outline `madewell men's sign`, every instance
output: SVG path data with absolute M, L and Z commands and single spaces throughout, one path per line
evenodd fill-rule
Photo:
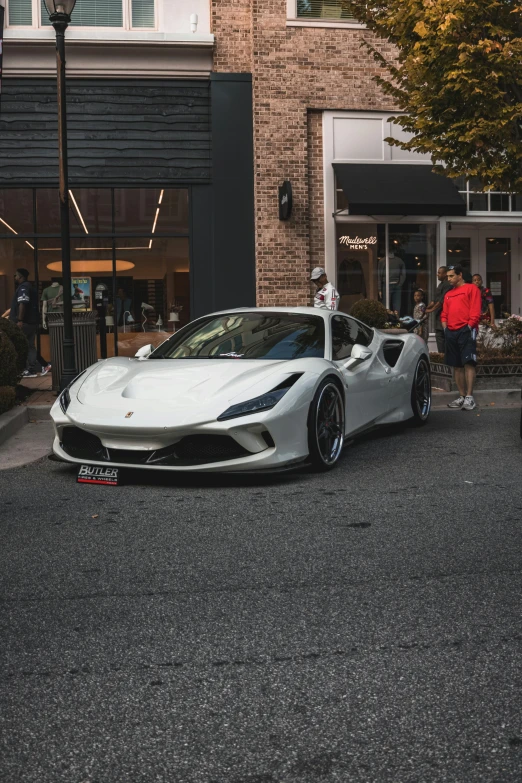
M 373 236 L 364 238 L 357 236 L 353 237 L 345 235 L 340 237 L 339 238 L 339 243 L 348 247 L 352 250 L 368 250 L 370 246 L 377 245 L 377 237 Z

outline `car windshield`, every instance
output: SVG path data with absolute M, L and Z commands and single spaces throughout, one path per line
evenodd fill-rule
M 247 312 L 226 314 L 203 319 L 187 326 L 151 354 L 151 359 L 236 359 L 259 360 L 290 360 L 309 357 L 324 358 L 325 331 L 323 318 L 318 316 L 286 313 Z

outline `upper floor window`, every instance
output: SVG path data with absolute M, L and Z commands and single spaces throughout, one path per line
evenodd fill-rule
M 98 27 L 132 29 L 149 29 L 155 27 L 155 11 L 154 0 L 77 0 L 71 19 L 71 27 Z M 40 19 L 33 19 L 33 0 L 7 0 L 7 16 L 9 26 L 40 27 L 50 26 L 48 15 L 43 0 L 40 4 Z
M 349 14 L 343 6 L 342 0 L 297 0 L 296 5 L 296 17 L 306 19 L 342 20 L 345 21 L 355 21 L 353 16 Z
M 487 191 L 483 193 L 480 181 L 473 178 L 468 180 L 464 177 L 458 177 L 454 181 L 462 197 L 466 203 L 468 212 L 518 212 L 522 211 L 522 194 L 511 194 L 504 192 Z

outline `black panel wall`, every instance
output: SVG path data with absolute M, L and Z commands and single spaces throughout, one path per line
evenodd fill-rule
M 67 101 L 69 152 L 69 175 L 71 183 L 116 185 L 158 183 L 167 185 L 180 182 L 209 181 L 211 174 L 209 83 L 184 80 L 98 80 L 68 80 Z M 42 186 L 56 184 L 58 176 L 57 163 L 57 110 L 55 81 L 46 79 L 3 79 L 0 121 L 0 185 L 29 183 Z
M 251 74 L 222 74 L 212 73 L 211 78 L 213 217 L 215 300 L 220 308 L 256 306 L 255 273 L 254 192 L 252 91 Z

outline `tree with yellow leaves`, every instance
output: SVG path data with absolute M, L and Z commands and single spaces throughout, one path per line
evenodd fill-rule
M 387 0 L 372 2 L 344 0 L 343 5 L 372 31 L 397 47 L 397 61 L 388 61 L 382 56 L 375 41 L 365 43 L 388 75 L 376 78 L 384 92 L 393 97 L 404 114 L 395 118 L 395 122 L 414 137 L 408 142 L 387 140 L 400 148 L 430 154 L 436 167 L 450 176 L 478 177 L 486 188 L 522 193 L 522 5 L 515 0 Z

